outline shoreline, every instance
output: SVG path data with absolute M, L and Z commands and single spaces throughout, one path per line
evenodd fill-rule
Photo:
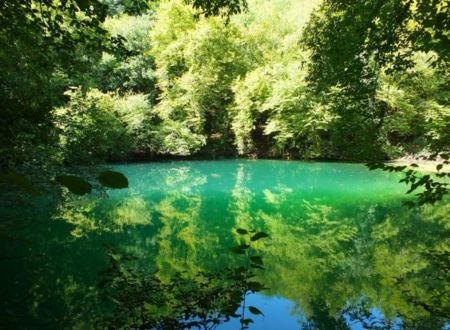
M 323 163 L 335 163 L 360 164 L 365 165 L 368 163 L 364 161 L 338 160 L 326 159 L 297 159 L 277 158 L 265 157 L 261 158 L 245 157 L 219 157 L 215 158 L 194 156 L 177 156 L 173 157 L 161 157 L 133 159 L 122 161 L 107 161 L 104 165 L 123 165 L 132 164 L 155 163 L 161 163 L 183 161 L 216 161 L 239 160 L 269 160 L 292 161 L 296 161 L 312 163 L 316 162 Z M 436 166 L 443 163 L 444 160 L 434 161 L 410 158 L 398 158 L 400 159 L 388 160 L 379 160 L 384 163 L 395 166 L 406 166 L 410 169 L 420 172 L 429 173 L 450 172 L 450 164 L 444 164 L 440 171 L 437 170 Z M 415 163 L 417 167 L 410 166 Z

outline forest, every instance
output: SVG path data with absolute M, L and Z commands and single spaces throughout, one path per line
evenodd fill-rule
M 41 169 L 57 166 L 187 157 L 212 159 L 237 157 L 363 161 L 396 159 L 406 156 L 448 151 L 450 144 L 450 124 L 448 58 L 448 3 L 444 1 L 336 1 L 288 0 L 254 1 L 235 7 L 224 1 L 225 8 L 192 6 L 182 1 L 155 2 L 135 1 L 64 1 L 60 2 L 48 1 L 3 2 L 1 10 L 1 34 L 2 170 L 23 171 L 24 167 Z
M 449 279 L 450 103 L 450 2 L 446 0 L 2 0 L 0 10 L 0 269 L 0 318 L 0 328 L 35 329 L 215 329 L 230 321 L 236 329 L 273 329 L 271 314 L 278 329 L 447 329 L 450 321 Z M 280 303 L 292 304 L 288 312 L 282 314 Z M 282 325 L 291 319 L 296 326 Z

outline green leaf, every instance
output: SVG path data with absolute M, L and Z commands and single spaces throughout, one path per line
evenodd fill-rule
M 118 189 L 127 188 L 128 186 L 128 180 L 122 173 L 113 171 L 102 171 L 99 176 L 98 179 L 102 185 L 109 188 Z
M 439 164 L 436 166 L 436 170 L 439 171 L 443 168 L 443 164 Z
M 247 325 L 254 322 L 253 321 L 251 318 L 246 318 L 248 319 L 242 319 L 241 318 L 240 323 L 244 325 Z
M 259 232 L 257 233 L 253 236 L 251 237 L 251 241 L 255 241 L 263 238 L 269 237 L 269 235 L 267 233 L 263 232 Z
M 83 179 L 76 176 L 70 175 L 60 175 L 55 178 L 57 182 L 69 189 L 69 191 L 75 194 L 79 195 L 83 195 L 91 192 L 92 190 L 92 185 Z
M 261 257 L 259 256 L 251 256 L 250 259 L 252 262 L 258 265 L 263 266 L 263 262 Z
M 255 315 L 264 315 L 259 309 L 253 306 L 249 306 L 248 308 L 251 313 Z
M 244 229 L 240 228 L 239 228 L 235 230 L 237 231 L 236 232 L 239 234 L 243 235 L 248 234 L 248 231 Z

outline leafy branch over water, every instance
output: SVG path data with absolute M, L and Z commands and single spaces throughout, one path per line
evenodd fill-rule
M 450 172 L 441 171 L 444 165 L 448 165 L 449 163 L 450 153 L 442 153 L 438 155 L 444 160 L 435 166 L 437 172 L 434 177 L 428 174 L 422 175 L 417 171 L 410 168 L 418 168 L 417 164 L 411 164 L 409 169 L 408 166 L 391 165 L 379 162 L 370 163 L 367 165 L 370 170 L 381 169 L 385 171 L 392 172 L 403 173 L 404 177 L 398 182 L 407 184 L 410 187 L 406 194 L 409 194 L 422 188 L 423 190 L 416 194 L 418 200 L 404 202 L 404 205 L 411 207 L 417 206 L 421 206 L 425 204 L 434 204 L 444 198 L 450 191 L 448 182 L 440 180 L 441 179 L 450 178 Z M 427 160 L 436 160 L 438 153 L 426 157 Z
M 251 280 L 256 274 L 251 269 L 264 269 L 263 264 L 264 266 L 261 256 L 255 255 L 252 249 L 252 243 L 258 240 L 269 237 L 268 233 L 262 232 L 257 232 L 253 230 L 248 230 L 241 228 L 239 228 L 235 231 L 242 236 L 243 240 L 240 245 L 234 246 L 231 250 L 235 253 L 245 255 L 245 262 L 243 266 L 236 269 L 237 274 L 236 279 L 242 282 L 244 291 L 242 301 L 242 307 L 240 317 L 241 329 L 249 329 L 249 324 L 253 323 L 253 319 L 244 317 L 247 309 L 252 315 L 265 315 L 259 309 L 253 306 L 246 306 L 246 296 L 250 293 L 254 293 L 264 289 L 264 285 L 256 281 Z

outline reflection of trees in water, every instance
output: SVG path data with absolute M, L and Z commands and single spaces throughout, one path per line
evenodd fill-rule
M 117 254 L 113 248 L 106 246 L 109 253 L 110 266 L 104 271 L 99 287 L 104 300 L 110 302 L 112 306 L 112 314 L 107 317 L 101 317 L 95 325 L 105 328 L 154 329 L 188 329 L 192 328 L 210 330 L 233 318 L 239 318 L 241 330 L 246 329 L 254 320 L 247 314 L 261 315 L 262 313 L 257 307 L 245 305 L 246 297 L 263 289 L 263 285 L 254 279 L 255 275 L 254 269 L 263 269 L 263 263 L 261 257 L 256 255 L 252 252 L 251 246 L 254 241 L 267 237 L 266 233 L 260 232 L 252 234 L 243 229 L 238 229 L 240 234 L 247 237 L 243 239 L 241 244 L 235 247 L 234 252 L 245 256 L 240 266 L 237 262 L 233 268 L 224 268 L 219 270 L 207 272 L 194 272 L 186 270 L 173 273 L 166 279 L 161 279 L 158 273 L 137 267 L 133 262 L 137 257 Z
M 449 282 L 448 273 L 443 265 L 448 262 L 448 227 L 445 223 L 445 214 L 449 209 L 448 204 L 437 208 L 426 208 L 420 213 L 412 212 L 405 214 L 403 210 L 380 206 L 353 210 L 353 218 L 339 210 L 319 205 L 307 205 L 307 216 L 294 225 L 286 224 L 285 218 L 274 224 L 268 229 L 272 237 L 271 245 L 266 247 L 269 251 L 263 252 L 269 268 L 262 280 L 273 292 L 288 297 L 299 304 L 299 309 L 311 319 L 316 319 L 319 325 L 324 319 L 326 314 L 337 322 L 351 309 L 353 317 L 359 312 L 366 311 L 359 315 L 361 319 L 374 308 L 381 310 L 385 317 L 383 321 L 388 329 L 390 320 L 400 317 L 404 325 L 414 329 L 416 324 L 430 323 L 443 325 L 448 315 L 449 302 L 446 293 L 446 286 Z M 439 250 L 440 265 L 434 262 L 428 253 L 435 250 Z M 430 212 L 435 214 L 440 208 L 442 216 L 429 218 Z M 365 305 L 360 307 L 361 297 L 364 297 Z
M 436 207 L 425 207 L 420 210 L 412 211 L 397 207 L 395 202 L 376 205 L 361 204 L 349 209 L 323 204 L 318 201 L 304 201 L 289 215 L 282 209 L 292 208 L 292 193 L 287 187 L 279 186 L 264 191 L 264 204 L 255 202 L 256 197 L 245 186 L 234 188 L 244 197 L 235 202 L 241 219 L 252 219 L 253 223 L 264 224 L 264 229 L 271 234 L 271 244 L 263 247 L 259 250 L 265 259 L 268 269 L 258 277 L 270 290 L 268 294 L 281 295 L 297 303 L 299 313 L 306 314 L 308 321 L 304 324 L 321 328 L 347 328 L 341 324 L 359 320 L 365 320 L 367 328 L 395 328 L 399 319 L 406 328 L 419 329 L 427 322 L 434 328 L 442 327 L 449 316 L 449 303 L 447 295 L 449 254 L 447 218 L 450 210 L 450 205 L 443 203 Z M 438 251 L 439 263 L 433 261 L 430 251 Z M 373 315 L 373 309 L 379 310 L 378 315 Z M 260 206 L 257 210 L 252 203 Z
M 17 261 L 7 267 L 18 273 L 17 278 L 3 275 L 5 286 L 16 281 L 22 283 L 3 290 L 3 297 L 18 297 L 17 304 L 10 308 L 8 314 L 18 312 L 29 315 L 6 323 L 20 326 L 27 322 L 49 327 L 91 327 L 90 315 L 108 315 L 108 304 L 100 300 L 104 292 L 96 286 L 98 279 L 95 273 L 109 265 L 99 243 L 105 241 L 120 250 L 138 257 L 116 274 L 116 285 L 128 288 L 124 295 L 142 302 L 142 285 L 152 288 L 157 294 L 149 299 L 158 299 L 171 292 L 167 289 L 177 281 L 184 296 L 193 296 L 193 289 L 201 296 L 210 297 L 215 287 L 225 302 L 234 286 L 221 277 L 224 269 L 234 269 L 240 266 L 239 259 L 229 251 L 240 240 L 235 228 L 257 228 L 270 233 L 270 244 L 254 244 L 254 251 L 263 257 L 266 270 L 260 270 L 254 279 L 268 287 L 265 294 L 282 296 L 296 302 L 297 313 L 306 317 L 303 328 L 347 328 L 351 322 L 367 323 L 366 328 L 393 328 L 400 323 L 407 329 L 439 329 L 450 313 L 446 287 L 449 282 L 449 224 L 450 204 L 445 204 L 413 210 L 399 208 L 396 202 L 371 205 L 355 201 L 351 208 L 316 199 L 300 200 L 288 186 L 280 184 L 254 192 L 248 182 L 254 178 L 249 167 L 241 166 L 236 169 L 231 193 L 214 196 L 202 194 L 200 188 L 213 179 L 188 169 L 177 170 L 176 181 L 167 181 L 163 175 L 160 179 L 165 190 L 165 194 L 151 200 L 135 194 L 107 200 L 78 199 L 59 206 L 53 217 L 66 221 L 46 223 L 27 235 L 33 246 L 39 246 L 39 252 L 32 258 Z M 150 308 L 146 312 L 163 313 L 165 304 L 160 302 L 158 309 Z M 217 276 L 201 289 L 205 276 Z M 178 302 L 183 305 L 182 295 L 178 295 Z M 166 310 L 176 310 L 176 304 Z M 72 239 L 68 232 L 76 234 Z

